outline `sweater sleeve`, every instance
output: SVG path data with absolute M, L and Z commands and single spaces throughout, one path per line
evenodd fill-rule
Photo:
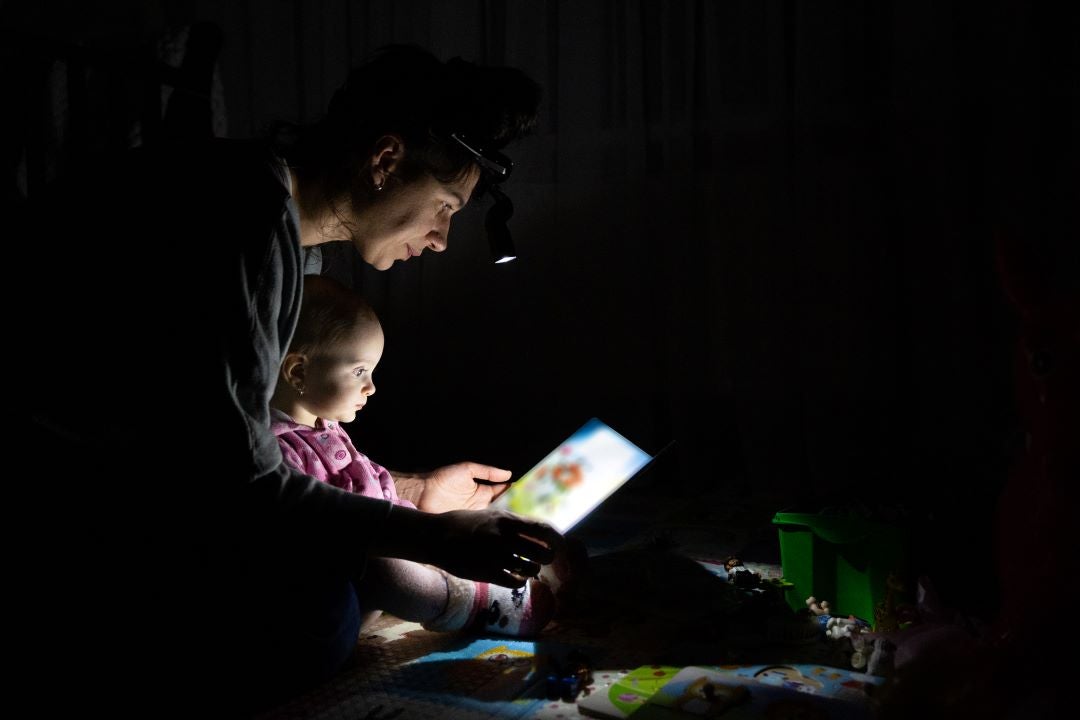
M 391 474 L 387 469 L 371 460 L 366 456 L 362 456 L 379 482 L 387 499 L 397 505 L 414 509 L 416 508 L 415 504 L 408 500 L 399 496 L 397 490 L 394 480 Z
M 272 223 L 259 234 L 248 229 L 249 219 L 235 212 L 235 237 L 240 238 L 239 251 L 223 269 L 235 275 L 222 281 L 226 306 L 218 317 L 230 318 L 229 325 L 220 328 L 225 348 L 219 398 L 223 412 L 216 417 L 226 418 L 233 437 L 229 444 L 237 453 L 234 466 L 246 466 L 247 481 L 234 486 L 239 512 L 250 520 L 250 530 L 276 547 L 286 547 L 299 562 L 316 555 L 328 564 L 346 571 L 364 566 L 363 548 L 382 531 L 391 507 L 389 502 L 347 493 L 285 464 L 277 439 L 271 431 L 269 404 L 281 362 L 295 326 L 301 298 L 303 268 L 297 211 L 279 178 L 271 178 L 267 195 L 275 191 L 280 201 Z
M 297 211 L 282 180 L 283 165 L 264 147 L 232 139 L 149 145 L 65 180 L 16 217 L 17 238 L 51 295 L 71 313 L 44 321 L 38 312 L 23 312 L 15 333 L 38 351 L 22 394 L 37 428 L 49 431 L 50 463 L 33 485 L 64 489 L 54 497 L 30 495 L 20 502 L 39 506 L 54 528 L 74 527 L 88 518 L 117 537 L 131 538 L 119 563 L 167 565 L 163 554 L 209 562 L 228 575 L 237 564 L 301 571 L 313 556 L 333 571 L 348 575 L 364 565 L 363 551 L 385 531 L 390 502 L 348 494 L 286 466 L 270 425 L 269 401 L 300 305 L 303 271 Z M 107 481 L 92 483 L 59 482 L 59 469 L 93 462 L 107 468 Z M 108 243 L 90 242 L 91 229 L 107 229 Z M 116 381 L 57 382 L 74 374 Z M 76 546 L 83 538 L 65 531 L 60 541 Z M 152 418 L 138 418 L 140 409 L 153 406 Z M 85 350 L 73 365 L 73 350 Z

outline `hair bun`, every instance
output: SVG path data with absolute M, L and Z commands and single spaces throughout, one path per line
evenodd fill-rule
M 345 83 L 333 94 L 326 115 L 316 124 L 302 127 L 298 141 L 288 148 L 286 157 L 292 165 L 321 168 L 339 193 L 356 176 L 356 166 L 369 156 L 378 138 L 391 133 L 403 138 L 410 162 L 440 179 L 454 177 L 472 162 L 471 156 L 448 138 L 453 133 L 461 134 L 483 150 L 498 150 L 535 130 L 541 94 L 540 86 L 520 69 L 479 65 L 457 56 L 444 62 L 427 51 L 413 45 L 393 45 L 384 47 L 351 71 Z
M 521 70 L 507 67 L 478 65 L 455 56 L 445 63 L 444 81 L 441 85 L 439 94 L 445 107 L 454 109 L 442 120 L 448 126 L 435 129 L 445 134 L 452 132 L 464 133 L 489 149 L 497 149 L 534 131 L 537 123 L 537 114 L 542 95 L 541 87 Z

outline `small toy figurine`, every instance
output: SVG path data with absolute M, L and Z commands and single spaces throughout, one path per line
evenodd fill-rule
M 831 639 L 839 639 L 845 637 L 850 638 L 856 633 L 860 632 L 866 625 L 853 616 L 845 618 L 833 616 L 828 619 L 825 629 L 826 636 Z
M 743 564 L 741 560 L 734 556 L 730 556 L 725 562 L 724 566 L 728 575 L 728 581 L 740 588 L 751 589 L 759 587 L 761 582 L 761 578 L 759 574 L 753 572 Z
M 831 615 L 830 607 L 828 601 L 821 601 L 820 604 L 814 596 L 809 596 L 806 601 L 806 604 L 811 613 L 816 616 Z
M 546 698 L 553 700 L 560 699 L 564 702 L 570 703 L 575 701 L 578 695 L 582 693 L 589 694 L 589 687 L 593 681 L 590 662 L 586 656 L 579 651 L 572 651 L 562 664 L 553 658 L 549 658 L 550 669 L 546 679 Z

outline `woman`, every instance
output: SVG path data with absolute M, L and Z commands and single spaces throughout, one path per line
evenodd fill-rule
M 494 492 L 480 480 L 506 481 L 508 473 L 476 464 L 449 466 L 426 478 L 401 478 L 400 493 L 432 514 L 341 491 L 286 467 L 269 426 L 268 399 L 299 308 L 304 248 L 346 240 L 377 270 L 447 245 L 451 216 L 493 180 L 490 159 L 498 149 L 532 129 L 539 97 L 538 87 L 519 71 L 437 60 L 423 51 L 395 46 L 353 72 L 320 122 L 298 130 L 280 153 L 263 143 L 221 140 L 148 147 L 67 177 L 64 184 L 17 219 L 16 234 L 62 314 L 18 313 L 14 334 L 33 356 L 13 392 L 31 411 L 31 448 L 16 459 L 13 505 L 48 543 L 15 567 L 25 619 L 15 643 L 30 658 L 50 663 L 71 632 L 79 633 L 78 675 L 66 694 L 45 693 L 45 705 L 145 709 L 190 710 L 210 702 L 233 711 L 260 705 L 321 681 L 340 667 L 355 644 L 359 619 L 352 579 L 364 572 L 364 554 L 431 563 L 461 577 L 517 588 L 551 559 L 562 538 L 551 527 L 503 513 L 454 509 L 485 507 Z

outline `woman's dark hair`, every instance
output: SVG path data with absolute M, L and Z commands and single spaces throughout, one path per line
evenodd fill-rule
M 542 89 L 522 71 L 513 68 L 480 66 L 456 57 L 444 63 L 422 48 L 406 45 L 392 45 L 381 49 L 351 72 L 345 84 L 334 94 L 325 117 L 315 124 L 297 127 L 294 142 L 280 150 L 289 164 L 317 182 L 327 199 L 368 189 L 356 188 L 359 166 L 371 157 L 377 139 L 391 133 L 402 137 L 407 153 L 395 172 L 397 179 L 407 182 L 426 172 L 445 183 L 460 179 L 475 161 L 472 155 L 449 137 L 454 132 L 486 150 L 496 150 L 534 131 Z

